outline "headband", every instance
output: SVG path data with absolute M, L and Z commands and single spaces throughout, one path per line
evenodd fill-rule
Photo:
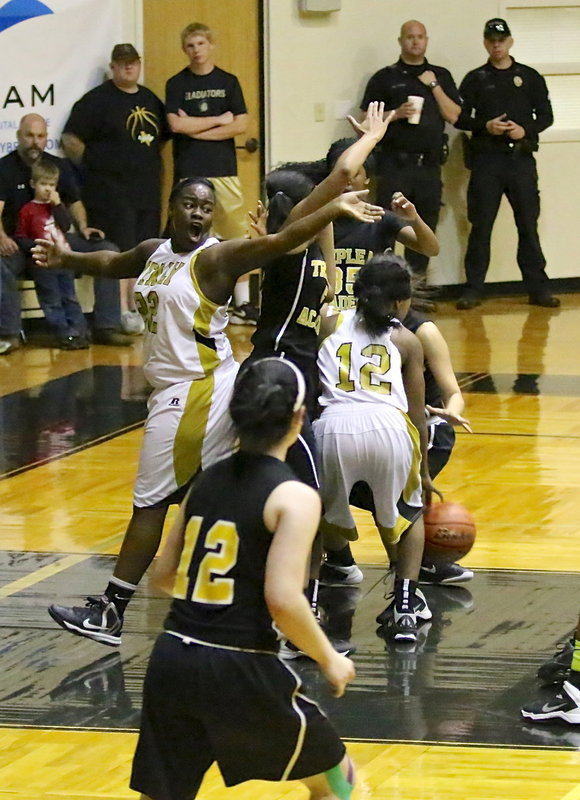
M 306 389 L 305 379 L 301 371 L 290 361 L 282 357 L 268 357 L 260 360 L 261 362 L 270 361 L 275 361 L 286 365 L 292 370 L 296 378 L 297 388 L 297 393 L 292 410 L 294 412 L 298 411 L 304 404 Z

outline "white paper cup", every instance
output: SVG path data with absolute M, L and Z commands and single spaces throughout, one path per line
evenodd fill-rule
M 410 124 L 419 124 L 421 117 L 422 109 L 424 102 L 424 97 L 420 96 L 408 96 L 407 102 L 413 103 L 414 111 L 413 115 L 407 118 Z

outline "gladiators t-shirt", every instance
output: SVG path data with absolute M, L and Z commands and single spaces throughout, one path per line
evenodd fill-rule
M 138 85 L 138 92 L 130 93 L 117 88 L 110 79 L 87 93 L 74 105 L 63 132 L 75 135 L 86 145 L 82 160 L 83 200 L 88 207 L 108 206 L 111 195 L 125 197 L 135 208 L 150 208 L 159 205 L 161 173 L 160 144 L 169 136 L 162 101 L 146 87 Z
M 216 67 L 208 75 L 196 75 L 187 67 L 166 82 L 166 112 L 176 114 L 180 108 L 190 116 L 199 117 L 219 116 L 229 110 L 234 116 L 247 113 L 245 102 L 240 85 L 236 76 Z M 180 134 L 174 134 L 174 180 L 193 176 L 215 177 L 237 176 L 237 164 L 234 137 L 221 141 L 204 141 Z

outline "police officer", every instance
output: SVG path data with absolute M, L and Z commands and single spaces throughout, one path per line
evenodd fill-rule
M 396 119 L 391 123 L 383 140 L 377 166 L 378 176 L 377 203 L 390 208 L 393 192 L 399 191 L 414 204 L 419 215 L 432 230 L 436 230 L 441 204 L 441 169 L 445 122 L 455 123 L 460 113 L 460 97 L 449 70 L 429 63 L 425 57 L 428 40 L 425 25 L 415 20 L 403 23 L 398 41 L 401 48 L 400 58 L 397 62 L 378 71 L 369 79 L 360 108 L 365 112 L 370 101 L 384 101 L 386 110 L 396 109 Z M 415 273 L 425 275 L 429 261 L 428 257 L 406 248 L 405 257 Z M 418 121 L 414 102 L 408 100 L 412 96 L 422 98 L 423 102 Z
M 537 225 L 540 209 L 536 166 L 533 152 L 538 149 L 538 134 L 553 124 L 553 114 L 544 78 L 533 69 L 514 60 L 509 52 L 514 42 L 506 20 L 495 18 L 486 22 L 484 29 L 484 45 L 489 55 L 487 63 L 467 74 L 460 87 L 464 106 L 456 126 L 472 133 L 469 147 L 472 172 L 468 189 L 468 218 L 472 225 L 465 260 L 466 283 L 463 295 L 457 303 L 457 309 L 471 309 L 481 303 L 485 278 L 489 266 L 491 233 L 503 193 L 507 196 L 513 210 L 518 233 L 517 261 L 528 293 L 530 304 L 555 308 L 561 302 L 551 294 L 545 268 L 546 263 L 538 236 Z

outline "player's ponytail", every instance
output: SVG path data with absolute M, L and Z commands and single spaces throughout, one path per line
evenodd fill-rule
M 267 447 L 277 443 L 289 432 L 294 413 L 304 405 L 305 391 L 305 381 L 301 372 L 293 363 L 281 358 L 269 357 L 253 362 L 247 368 L 242 367 L 235 386 L 230 406 L 230 413 L 242 445 L 246 442 L 250 442 L 259 447 Z
M 313 181 L 305 175 L 292 169 L 282 167 L 274 170 L 267 175 L 265 185 L 268 204 L 267 233 L 275 233 L 280 230 L 294 206 L 310 194 L 314 186 Z
M 354 295 L 357 299 L 357 315 L 366 331 L 372 336 L 378 336 L 394 325 L 393 321 L 396 317 L 394 305 L 395 301 L 404 300 L 411 298 L 411 273 L 404 259 L 393 254 L 384 254 L 372 257 L 359 271 L 353 288 Z

